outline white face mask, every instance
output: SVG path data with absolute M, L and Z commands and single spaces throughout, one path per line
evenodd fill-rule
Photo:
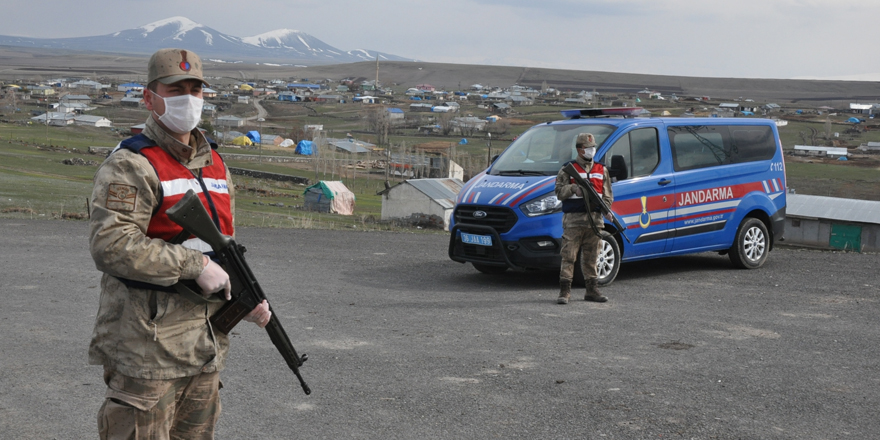
M 177 134 L 182 134 L 190 132 L 197 126 L 200 121 L 204 100 L 189 94 L 170 97 L 163 97 L 151 91 L 155 97 L 156 96 L 164 101 L 165 111 L 163 115 L 157 115 L 159 120 L 171 131 Z
M 588 147 L 583 150 L 583 157 L 587 159 L 587 160 L 591 160 L 593 157 L 595 153 L 596 149 L 595 147 Z

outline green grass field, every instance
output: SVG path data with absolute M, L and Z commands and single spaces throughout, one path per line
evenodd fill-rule
M 104 158 L 86 153 L 91 146 L 112 147 L 124 138 L 124 130 L 75 126 L 57 127 L 29 124 L 30 110 L 40 109 L 24 106 L 21 112 L 3 115 L 5 122 L 0 122 L 0 216 L 28 218 L 77 218 L 87 216 L 87 200 L 91 193 L 91 181 L 97 166 L 64 165 L 62 161 L 71 157 L 98 162 Z M 227 159 L 229 166 L 305 177 L 311 180 L 342 180 L 357 196 L 355 215 L 345 216 L 308 212 L 301 209 L 304 186 L 237 176 L 237 224 L 271 227 L 392 229 L 401 227 L 378 221 L 381 213 L 381 197 L 375 194 L 384 188 L 384 176 L 323 164 L 318 169 L 247 160 Z M 878 169 L 844 164 L 810 163 L 786 158 L 789 185 L 800 193 L 880 200 L 880 173 Z M 271 107 L 277 116 L 267 119 L 262 132 L 283 136 L 303 124 L 324 124 L 329 137 L 342 137 L 351 130 L 358 139 L 374 142 L 376 137 L 364 131 L 364 107 L 358 104 L 335 105 L 310 103 L 308 107 L 272 103 Z M 823 142 L 828 131 L 831 138 L 851 147 L 869 141 L 880 141 L 880 130 L 855 133 L 846 131 L 853 125 L 842 122 L 848 115 L 837 115 L 829 126 L 822 116 L 795 118 L 779 130 L 784 149 L 790 149 L 809 140 L 811 135 Z M 419 136 L 411 129 L 390 135 L 391 150 L 397 154 L 404 144 L 411 153 L 413 146 L 427 142 L 455 144 L 456 156 L 472 173 L 484 167 L 487 157 L 487 137 L 483 133 L 470 137 L 467 145 L 457 145 L 463 136 Z M 493 137 L 492 154 L 500 153 L 512 139 L 534 124 L 562 118 L 558 106 L 536 105 L 519 109 L 506 133 Z M 221 148 L 220 152 L 251 155 L 293 156 L 293 149 L 268 149 L 251 148 Z M 461 113 L 485 118 L 489 111 L 468 105 Z M 127 115 L 132 121 L 146 118 L 146 111 L 131 110 Z M 342 154 L 330 153 L 337 163 L 356 159 Z M 651 111 L 659 111 L 664 108 L 656 104 Z M 108 107 L 104 111 L 122 112 Z M 254 108 L 243 104 L 242 110 Z M 401 179 L 391 179 L 393 184 Z

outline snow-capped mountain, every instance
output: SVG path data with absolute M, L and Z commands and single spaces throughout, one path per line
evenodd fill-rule
M 180 47 L 194 51 L 204 59 L 215 58 L 230 61 L 243 61 L 309 64 L 330 64 L 374 60 L 378 53 L 380 60 L 401 61 L 416 61 L 411 59 L 364 49 L 345 51 L 335 48 L 304 32 L 286 29 L 277 30 L 250 37 L 239 37 L 225 34 L 183 17 L 172 17 L 135 28 L 101 36 L 51 39 L 31 38 L 0 35 L 0 45 L 107 52 L 129 54 L 150 54 L 161 48 L 170 47 Z

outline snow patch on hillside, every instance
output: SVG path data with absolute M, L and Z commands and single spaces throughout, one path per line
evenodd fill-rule
M 140 27 L 142 29 L 147 33 L 151 33 L 158 28 L 170 25 L 176 25 L 178 29 L 178 35 L 203 26 L 203 25 L 192 21 L 185 17 L 179 16 L 175 16 L 148 24 Z
M 300 32 L 296 30 L 284 29 L 278 29 L 254 36 L 250 37 L 243 37 L 240 41 L 259 47 L 267 47 L 269 42 L 273 42 L 277 43 L 277 46 L 285 46 L 285 40 L 291 35 L 298 35 Z

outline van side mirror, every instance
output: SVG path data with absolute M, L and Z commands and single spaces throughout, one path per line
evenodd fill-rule
M 622 155 L 615 155 L 611 157 L 611 164 L 609 168 L 609 176 L 615 181 L 619 181 L 628 179 L 628 174 L 627 167 L 625 159 Z

